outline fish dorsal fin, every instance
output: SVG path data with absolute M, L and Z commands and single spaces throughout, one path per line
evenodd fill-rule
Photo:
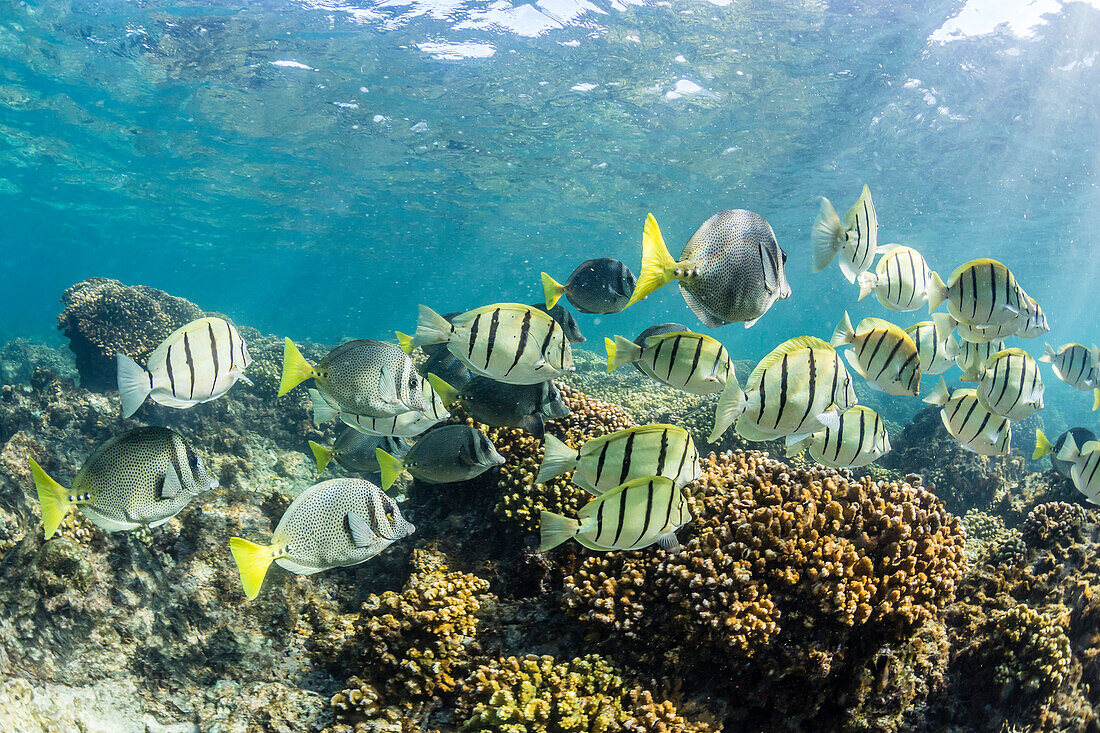
M 354 546 L 358 548 L 366 547 L 376 541 L 377 537 L 366 522 L 360 516 L 353 512 L 349 511 L 346 516 L 348 527 Z
M 645 339 L 644 344 L 646 348 L 650 348 L 661 342 L 670 338 L 683 337 L 688 337 L 699 338 L 703 340 L 714 340 L 710 337 L 696 332 L 684 331 L 677 331 L 651 335 Z
M 1094 441 L 1086 441 L 1081 447 L 1079 452 L 1081 456 L 1087 455 L 1100 449 L 1100 441 Z
M 861 334 L 868 330 L 885 330 L 892 333 L 897 332 L 905 333 L 898 325 L 877 317 L 866 317 L 860 321 L 858 325 L 855 329 L 857 333 Z
M 162 499 L 172 499 L 177 497 L 184 493 L 184 490 L 177 473 L 174 467 L 170 465 L 165 475 L 162 485 L 160 493 Z
M 190 322 L 178 328 L 162 341 L 146 360 L 146 366 L 154 364 L 166 358 L 168 348 L 182 339 L 184 334 L 205 331 L 210 323 L 221 324 L 223 320 L 216 317 L 205 317 Z
M 998 261 L 987 258 L 980 258 L 960 265 L 950 276 L 946 282 L 946 286 L 950 287 L 957 282 L 962 273 L 973 267 L 989 266 L 990 264 L 1008 271 L 1007 267 Z
M 748 378 L 746 385 L 746 391 L 751 391 L 758 388 L 764 372 L 769 368 L 780 362 L 785 355 L 809 348 L 816 349 L 826 349 L 830 351 L 835 351 L 831 345 L 821 339 L 811 336 L 800 336 L 788 340 L 777 347 L 760 361 Z

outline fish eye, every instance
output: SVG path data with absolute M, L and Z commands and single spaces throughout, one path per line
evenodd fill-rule
M 411 389 L 416 387 L 418 383 L 418 379 L 414 376 L 409 378 L 408 385 Z

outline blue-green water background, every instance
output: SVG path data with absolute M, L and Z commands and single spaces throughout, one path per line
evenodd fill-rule
M 808 232 L 821 194 L 845 209 L 868 183 L 880 217 L 880 241 L 912 244 L 945 276 L 967 259 L 985 255 L 1005 261 L 1049 315 L 1051 343 L 1098 341 L 1096 284 L 1100 205 L 1100 3 L 1046 1 L 1047 15 L 1026 16 L 1028 2 L 993 0 L 861 3 L 840 1 L 626 4 L 616 0 L 515 2 L 319 1 L 313 2 L 5 2 L 0 8 L 0 216 L 4 257 L 0 275 L 0 334 L 54 339 L 59 296 L 67 286 L 95 274 L 158 287 L 271 333 L 326 342 L 413 329 L 418 302 L 445 311 L 539 297 L 538 271 L 564 278 L 583 258 L 620 257 L 637 272 L 643 216 L 655 213 L 675 254 L 701 221 L 722 209 L 748 208 L 768 218 L 787 253 L 793 297 L 776 305 L 751 331 L 733 325 L 715 331 L 737 358 L 756 359 L 789 336 L 807 333 L 828 337 L 842 313 L 884 315 L 905 326 L 927 314 L 888 314 L 871 298 L 861 303 L 835 266 L 811 276 Z M 698 326 L 673 286 L 621 315 L 580 318 L 591 348 L 599 349 L 605 334 L 633 335 L 651 323 L 673 319 Z M 1091 426 L 1086 397 L 1047 373 L 1047 399 Z M 968 14 L 985 7 L 993 17 L 967 27 Z M 682 79 L 703 90 L 676 97 Z M 1039 356 L 1044 338 L 1022 344 Z

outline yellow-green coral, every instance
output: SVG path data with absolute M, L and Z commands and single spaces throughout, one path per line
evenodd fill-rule
M 626 681 L 622 672 L 598 655 L 590 655 L 559 664 L 553 657 L 528 655 L 522 658 L 511 657 L 478 667 L 462 686 L 455 718 L 463 731 L 510 733 L 608 733 L 627 730 L 678 733 L 704 733 L 713 729 L 708 723 L 686 721 L 671 702 L 656 700 L 653 693 Z

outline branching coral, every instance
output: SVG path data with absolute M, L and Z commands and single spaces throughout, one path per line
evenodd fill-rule
M 1064 502 L 1048 502 L 1032 508 L 1022 526 L 1022 536 L 1028 546 L 1039 548 L 1050 548 L 1067 547 L 1081 540 L 1082 527 L 1086 519 L 1086 512 L 1080 505 Z
M 682 717 L 671 702 L 657 700 L 652 692 L 625 681 L 623 672 L 595 654 L 559 663 L 552 657 L 528 655 L 522 658 L 511 657 L 477 668 L 465 682 L 457 705 L 456 720 L 464 731 L 511 733 L 608 733 L 614 731 L 651 731 L 655 733 L 705 733 L 715 729 L 706 722 L 689 722 Z

